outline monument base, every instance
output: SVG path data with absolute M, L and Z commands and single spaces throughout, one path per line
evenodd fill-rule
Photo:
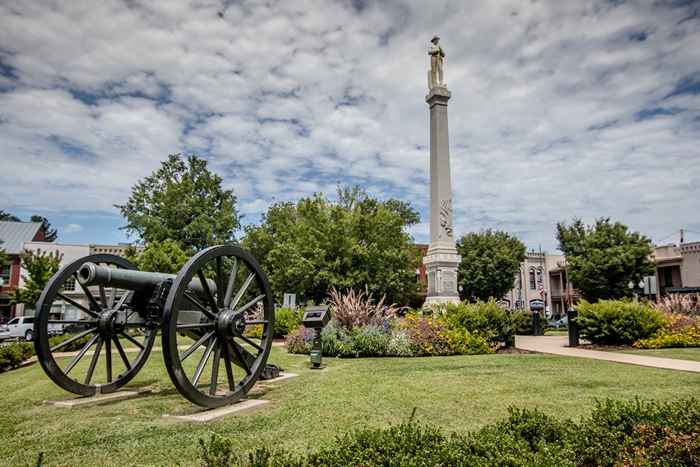
M 424 257 L 423 262 L 427 269 L 428 281 L 428 292 L 424 307 L 431 307 L 435 305 L 446 304 L 456 304 L 460 302 L 457 281 L 457 272 L 461 259 L 454 246 L 438 245 L 430 247 L 426 256 Z

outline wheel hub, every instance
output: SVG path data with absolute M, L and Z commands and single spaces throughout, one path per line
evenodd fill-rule
M 101 313 L 98 322 L 98 330 L 104 335 L 113 335 L 123 331 L 126 326 L 126 314 L 117 310 L 108 310 Z
M 243 314 L 236 314 L 231 310 L 220 312 L 216 323 L 216 327 L 218 332 L 221 337 L 226 338 L 243 335 L 245 328 L 245 323 Z

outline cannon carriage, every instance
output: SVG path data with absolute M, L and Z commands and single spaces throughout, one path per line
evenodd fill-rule
M 268 280 L 254 257 L 238 246 L 211 246 L 192 257 L 177 275 L 137 271 L 132 263 L 119 256 L 100 254 L 83 257 L 65 266 L 51 278 L 37 303 L 37 316 L 35 322 L 35 347 L 38 360 L 49 377 L 63 389 L 84 396 L 113 392 L 132 380 L 147 361 L 157 336 L 161 334 L 162 354 L 167 371 L 176 389 L 191 402 L 204 407 L 217 407 L 235 402 L 244 396 L 259 378 L 266 364 L 272 342 L 274 319 L 273 299 Z M 64 339 L 57 343 L 49 331 L 57 325 L 64 326 Z M 53 311 L 56 305 L 71 308 L 71 313 L 58 319 Z M 68 292 L 74 288 L 80 291 L 80 299 Z

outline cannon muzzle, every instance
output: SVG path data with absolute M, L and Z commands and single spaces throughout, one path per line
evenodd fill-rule
M 87 262 L 80 267 L 77 272 L 78 281 L 85 286 L 99 285 L 137 291 L 148 291 L 152 290 L 160 284 L 169 279 L 173 281 L 177 275 L 152 272 L 148 272 L 133 270 L 113 268 L 106 266 L 101 266 L 91 262 Z M 187 287 L 194 292 L 201 295 L 205 293 L 201 282 L 198 278 L 194 278 Z M 212 294 L 216 293 L 217 289 L 215 281 L 207 278 L 207 284 Z

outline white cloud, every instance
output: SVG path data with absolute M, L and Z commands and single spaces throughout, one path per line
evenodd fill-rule
M 71 223 L 66 225 L 62 228 L 62 232 L 65 234 L 75 233 L 83 231 L 83 226 L 79 224 Z
M 700 178 L 700 157 L 697 141 L 700 130 L 700 20 L 690 18 L 693 7 L 635 2 L 376 2 L 355 10 L 349 2 L 125 3 L 116 0 L 83 4 L 76 2 L 36 5 L 30 2 L 0 5 L 0 196 L 11 209 L 22 210 L 110 212 L 128 196 L 130 186 L 153 170 L 168 153 L 194 151 L 203 154 L 239 196 L 241 212 L 253 222 L 272 200 L 288 200 L 320 190 L 333 194 L 336 182 L 358 182 L 378 194 L 403 197 L 423 212 L 423 223 L 411 230 L 421 242 L 427 239 L 428 110 L 423 100 L 426 91 L 427 41 L 435 31 L 441 34 L 446 52 L 446 80 L 453 94 L 449 107 L 456 233 L 488 227 L 510 229 L 532 245 L 554 246 L 553 227 L 558 220 L 612 216 L 656 238 L 682 226 L 700 231 L 694 212 Z M 669 97 L 684 82 L 687 90 Z

